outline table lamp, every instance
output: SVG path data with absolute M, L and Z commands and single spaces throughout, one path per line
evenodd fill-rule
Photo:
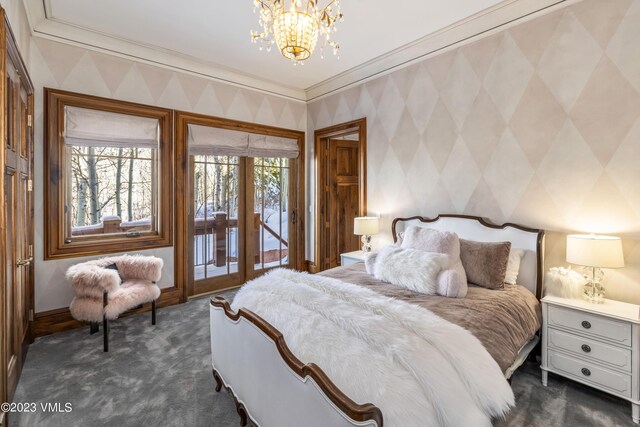
M 584 297 L 589 301 L 595 303 L 600 303 L 604 302 L 605 290 L 601 283 L 604 273 L 601 268 L 620 268 L 624 267 L 624 260 L 621 241 L 620 237 L 595 235 L 567 235 L 566 261 L 571 264 L 574 264 L 591 268 L 591 277 L 585 276 L 588 281 L 584 289 Z
M 379 231 L 379 225 L 378 218 L 374 217 L 355 217 L 354 220 L 354 235 L 361 235 L 362 247 L 362 251 L 365 253 L 371 252 L 371 235 L 376 235 Z

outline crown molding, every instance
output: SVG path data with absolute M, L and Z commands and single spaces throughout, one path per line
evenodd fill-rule
M 408 66 L 425 59 L 459 47 L 495 33 L 582 0 L 506 0 L 498 4 L 417 40 L 321 82 L 306 89 L 307 102 L 314 101 Z
M 210 63 L 178 52 L 134 42 L 73 25 L 65 22 L 47 17 L 48 0 L 24 0 L 32 35 L 38 37 L 108 54 L 181 72 L 272 95 L 300 102 L 306 102 L 305 90 L 287 86 L 216 64 Z
M 414 63 L 469 43 L 481 38 L 582 0 L 507 0 L 444 28 L 305 89 L 290 87 L 216 64 L 209 63 L 182 53 L 130 41 L 77 26 L 47 17 L 47 12 L 50 8 L 50 0 L 23 0 L 32 34 L 39 37 L 117 56 L 177 71 L 300 102 L 314 101 L 408 66 Z

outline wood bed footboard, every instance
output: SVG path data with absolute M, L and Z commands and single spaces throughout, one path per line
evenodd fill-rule
M 266 427 L 275 426 L 282 427 L 303 425 L 310 427 L 347 427 L 354 426 L 383 427 L 383 418 L 380 409 L 372 404 L 357 404 L 342 392 L 316 364 L 304 364 L 290 351 L 281 333 L 269 323 L 249 310 L 241 309 L 235 314 L 225 298 L 217 296 L 210 300 L 210 323 L 212 364 L 217 391 L 224 387 L 230 390 L 234 397 L 242 425 L 246 425 L 247 419 Z

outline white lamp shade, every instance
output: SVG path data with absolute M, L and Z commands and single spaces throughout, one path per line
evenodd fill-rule
M 356 217 L 354 220 L 354 235 L 376 235 L 379 231 L 379 225 L 378 218 L 374 217 Z
M 621 241 L 619 237 L 610 236 L 588 235 L 568 235 L 567 240 L 566 261 L 573 264 L 591 267 L 606 268 L 620 268 L 624 267 L 624 260 Z

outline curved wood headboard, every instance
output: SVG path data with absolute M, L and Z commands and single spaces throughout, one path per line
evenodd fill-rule
M 439 230 L 456 232 L 461 239 L 491 242 L 510 241 L 515 248 L 522 248 L 527 251 L 521 263 L 518 282 L 527 288 L 539 299 L 541 298 L 544 267 L 544 231 L 511 223 L 496 225 L 480 217 L 475 216 L 452 214 L 441 214 L 434 218 L 418 216 L 394 219 L 392 225 L 392 232 L 394 241 L 396 243 L 400 227 L 405 227 L 409 224 L 419 225 L 424 222 L 431 228 L 435 228 Z

